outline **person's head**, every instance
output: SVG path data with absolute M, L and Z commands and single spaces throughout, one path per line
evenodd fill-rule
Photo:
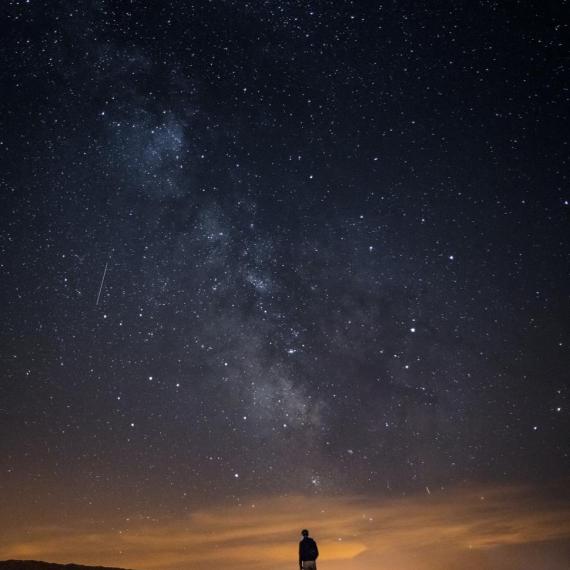
M 303 537 L 307 537 L 309 535 L 309 531 L 307 529 L 303 529 L 301 532 L 301 534 Z

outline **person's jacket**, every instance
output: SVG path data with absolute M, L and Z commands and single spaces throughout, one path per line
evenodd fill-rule
M 299 561 L 300 565 L 303 561 L 315 561 L 318 557 L 319 554 L 316 542 L 312 538 L 308 537 L 304 537 L 299 544 Z

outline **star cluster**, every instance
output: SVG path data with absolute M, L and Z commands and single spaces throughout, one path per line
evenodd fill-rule
M 10 496 L 9 509 L 89 507 L 100 502 L 118 507 L 135 499 L 142 508 L 186 509 L 211 500 L 241 502 L 248 495 L 285 496 L 289 493 L 374 496 L 441 491 L 467 481 L 542 483 L 568 475 L 568 146 L 562 125 L 567 118 L 568 99 L 562 3 L 443 2 L 261 1 L 61 2 L 7 0 L 2 35 L 0 260 L 2 271 L 2 398 L 0 402 L 0 488 Z

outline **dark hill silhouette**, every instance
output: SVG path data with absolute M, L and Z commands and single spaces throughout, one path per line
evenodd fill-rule
M 73 564 L 58 564 L 32 560 L 8 560 L 4 561 L 0 561 L 0 570 L 127 570 L 119 568 L 98 566 L 89 566 Z

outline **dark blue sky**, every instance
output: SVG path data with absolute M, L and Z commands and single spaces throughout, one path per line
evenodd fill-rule
M 0 242 L 2 327 L 2 398 L 0 402 L 0 487 L 12 512 L 48 505 L 63 509 L 136 500 L 150 508 L 181 509 L 210 500 L 231 501 L 254 493 L 277 497 L 292 492 L 383 496 L 449 487 L 466 482 L 547 484 L 568 476 L 568 230 L 566 22 L 561 2 L 406 2 L 290 1 L 44 2 L 5 2 L 1 38 Z

